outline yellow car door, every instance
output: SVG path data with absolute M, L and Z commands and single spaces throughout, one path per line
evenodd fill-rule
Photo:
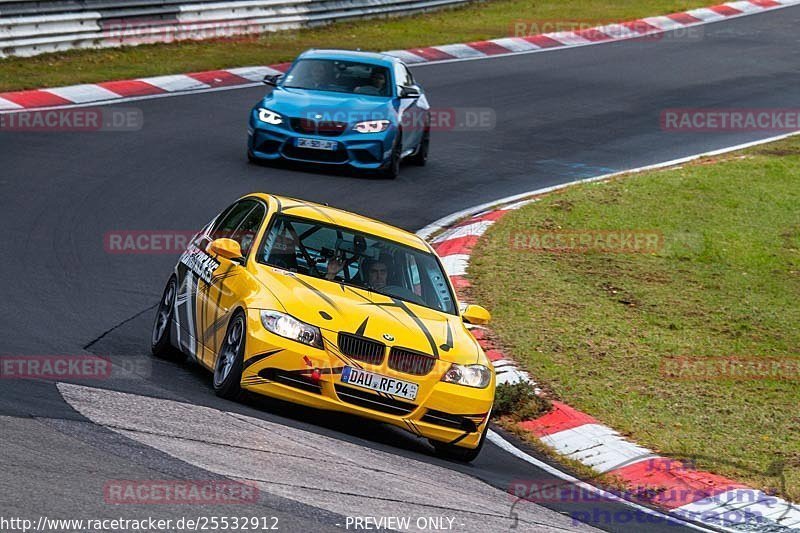
M 259 230 L 266 219 L 267 207 L 263 201 L 253 198 L 248 198 L 234 204 L 219 221 L 212 234 L 214 240 L 221 239 L 229 239 L 237 243 L 241 251 L 241 258 L 228 258 L 210 251 L 213 257 L 220 264 L 210 282 L 198 292 L 198 302 L 200 306 L 198 330 L 204 346 L 203 363 L 212 369 L 224 337 L 228 323 L 237 303 L 246 300 L 249 293 L 257 289 L 257 283 L 248 270 L 246 264 L 255 244 Z

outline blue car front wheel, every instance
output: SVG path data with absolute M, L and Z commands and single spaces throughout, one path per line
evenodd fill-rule
M 427 162 L 429 150 L 430 138 L 430 130 L 428 126 L 424 131 L 421 140 L 415 152 L 407 158 L 410 163 L 419 166 L 425 166 Z
M 380 174 L 385 178 L 390 179 L 395 179 L 399 176 L 400 170 L 402 139 L 399 133 L 395 138 L 390 158 L 384 165 Z

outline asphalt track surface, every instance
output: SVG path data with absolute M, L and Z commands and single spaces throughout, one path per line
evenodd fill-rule
M 194 366 L 153 361 L 147 354 L 153 309 L 177 255 L 113 255 L 104 251 L 103 234 L 116 230 L 195 230 L 239 195 L 260 190 L 325 202 L 415 230 L 446 214 L 489 200 L 580 178 L 655 163 L 771 136 L 781 132 L 679 133 L 661 131 L 658 118 L 662 109 L 680 107 L 797 108 L 800 85 L 800 8 L 795 7 L 703 26 L 700 34 L 668 33 L 662 39 L 620 42 L 544 53 L 414 67 L 434 107 L 492 107 L 497 119 L 493 131 L 433 132 L 430 164 L 426 168 L 404 167 L 398 181 L 387 181 L 307 169 L 263 167 L 246 164 L 245 150 L 246 113 L 266 89 L 252 88 L 118 104 L 141 109 L 146 123 L 141 131 L 120 133 L 0 133 L 0 210 L 4 248 L 0 354 L 12 355 L 97 353 L 111 356 L 133 372 L 116 371 L 111 379 L 80 388 L 35 381 L 0 380 L 0 505 L 4 516 L 125 517 L 243 514 L 280 516 L 280 531 L 333 531 L 346 514 L 371 514 L 371 495 L 396 514 L 463 515 L 468 530 L 486 523 L 511 528 L 515 511 L 521 517 L 517 530 L 574 529 L 576 524 L 532 503 L 513 509 L 511 499 L 483 513 L 481 499 L 493 499 L 515 479 L 548 480 L 546 474 L 489 444 L 471 466 L 458 465 L 433 458 L 426 444 L 398 430 L 345 417 L 335 417 L 254 397 L 239 405 L 215 398 L 207 375 Z M 109 506 L 103 500 L 103 484 L 112 479 L 208 479 L 220 476 L 249 479 L 242 465 L 252 466 L 251 477 L 265 482 L 259 506 L 190 509 L 180 506 Z M 424 479 L 408 480 L 413 471 L 450 487 L 431 487 L 431 494 L 450 493 L 439 509 L 425 508 L 424 489 L 417 495 L 400 486 L 426 487 Z M 267 443 L 270 450 L 286 450 L 284 459 L 262 460 L 258 446 L 230 447 L 233 437 Z M 375 462 L 387 465 L 382 484 L 371 484 L 371 475 L 357 465 Z M 612 531 L 639 531 L 642 525 L 601 522 L 594 525 Z M 243 436 L 240 417 L 265 426 Z M 649 530 L 677 531 L 681 528 L 651 525 Z M 564 513 L 576 509 L 549 504 Z

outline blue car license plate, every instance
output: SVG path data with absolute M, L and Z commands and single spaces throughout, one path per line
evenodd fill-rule
M 315 139 L 301 138 L 296 138 L 296 146 L 300 148 L 306 148 L 323 150 L 334 151 L 337 149 L 337 141 L 332 141 Z

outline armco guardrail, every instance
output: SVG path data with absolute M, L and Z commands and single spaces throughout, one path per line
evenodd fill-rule
M 224 38 L 325 24 L 346 19 L 408 14 L 463 3 L 470 0 L 258 0 L 224 1 L 136 0 L 120 1 L 110 0 L 16 1 L 0 0 L 0 57 L 23 56 L 81 48 L 103 48 L 192 39 Z

